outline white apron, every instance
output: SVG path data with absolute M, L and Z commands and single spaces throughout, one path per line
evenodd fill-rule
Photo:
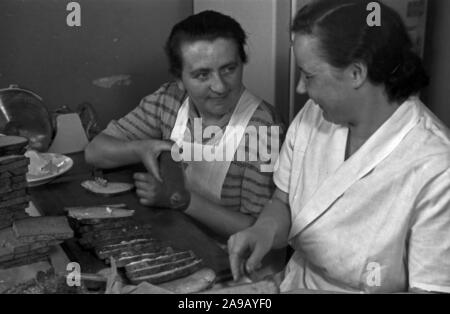
M 193 151 L 192 157 L 196 160 L 184 160 L 187 164 L 185 171 L 187 183 L 190 189 L 220 205 L 222 186 L 234 155 L 240 144 L 245 132 L 247 125 L 262 100 L 244 90 L 235 108 L 223 135 L 219 138 L 216 136 L 205 144 L 194 142 L 189 135 L 190 133 L 187 127 L 189 116 L 189 96 L 183 103 L 178 112 L 177 118 L 170 139 L 184 150 Z M 207 150 L 214 153 L 219 152 L 216 156 L 225 157 L 221 152 L 226 152 L 226 158 L 222 158 L 222 161 L 215 158 L 212 160 L 205 160 L 202 151 Z

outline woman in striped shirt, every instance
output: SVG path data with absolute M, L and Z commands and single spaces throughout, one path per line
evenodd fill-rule
M 191 194 L 191 201 L 186 213 L 207 226 L 217 234 L 226 238 L 232 234 L 252 225 L 265 203 L 269 200 L 274 189 L 271 166 L 275 162 L 281 142 L 282 130 L 281 124 L 272 107 L 246 90 L 242 81 L 243 67 L 247 60 L 245 49 L 246 36 L 240 25 L 230 17 L 213 11 L 206 11 L 191 16 L 174 26 L 166 45 L 166 51 L 175 81 L 164 85 L 155 92 L 142 100 L 138 107 L 117 121 L 113 121 L 85 149 L 86 161 L 99 167 L 108 168 L 142 162 L 149 172 L 134 174 L 137 194 L 142 204 L 152 207 L 158 195 L 156 180 L 159 176 L 156 158 L 161 151 L 171 149 L 173 141 L 183 148 L 183 156 L 187 166 L 185 170 L 188 188 Z

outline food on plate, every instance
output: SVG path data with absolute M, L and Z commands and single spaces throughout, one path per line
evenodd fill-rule
M 112 196 L 127 192 L 133 189 L 134 185 L 130 183 L 120 182 L 110 182 L 104 179 L 100 178 L 96 178 L 95 180 L 88 180 L 81 182 L 81 186 L 90 192 L 101 195 L 108 196 Z
M 56 155 L 48 154 L 42 154 L 37 152 L 33 150 L 29 150 L 24 155 L 30 159 L 30 163 L 28 167 L 28 174 L 32 176 L 40 176 L 48 174 L 53 174 L 57 173 L 64 162 L 64 155 L 59 158 L 55 158 Z

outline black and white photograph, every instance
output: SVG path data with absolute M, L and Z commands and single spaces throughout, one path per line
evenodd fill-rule
M 156 303 L 174 311 L 207 312 L 238 310 L 274 312 L 295 295 L 334 294 L 450 294 L 450 0 L 0 0 L 0 294 L 157 294 Z

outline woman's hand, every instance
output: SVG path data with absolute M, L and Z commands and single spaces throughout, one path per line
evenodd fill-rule
M 239 280 L 244 273 L 250 274 L 257 270 L 261 267 L 261 262 L 263 258 L 272 248 L 274 239 L 274 231 L 270 230 L 270 228 L 266 228 L 261 225 L 255 225 L 251 227 L 235 234 L 230 237 L 228 241 L 228 246 L 230 265 L 234 280 Z
M 271 200 L 267 203 L 255 224 L 251 227 L 235 234 L 229 238 L 228 245 L 230 265 L 234 280 L 239 279 L 243 272 L 250 274 L 260 267 L 262 259 L 272 248 L 280 248 L 287 245 L 288 234 L 290 229 L 290 212 L 288 202 L 288 194 L 276 188 Z
M 85 150 L 85 156 L 86 162 L 100 168 L 114 168 L 130 164 L 143 163 L 147 170 L 154 175 L 154 177 L 161 181 L 161 177 L 159 172 L 158 157 L 163 151 L 171 151 L 173 144 L 171 141 L 165 141 L 153 139 L 139 140 L 128 141 L 116 138 L 112 136 L 100 133 L 88 144 Z
M 153 178 L 157 179 L 160 183 L 162 180 L 159 169 L 158 156 L 164 151 L 171 151 L 172 147 L 174 143 L 169 141 L 155 140 L 145 140 L 139 142 L 136 146 L 136 153 L 138 154 L 139 158 L 144 165 L 147 170 L 153 175 Z
M 147 172 L 148 173 L 136 173 L 132 176 L 135 182 L 136 189 L 136 193 L 139 198 L 139 200 L 142 205 L 149 206 L 155 205 L 161 194 L 161 189 L 162 185 L 152 174 Z

